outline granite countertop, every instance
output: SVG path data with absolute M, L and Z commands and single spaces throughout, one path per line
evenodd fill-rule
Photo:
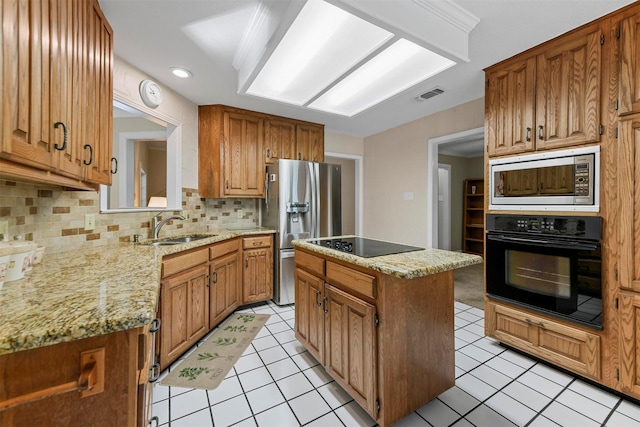
M 388 275 L 404 279 L 412 279 L 472 265 L 482 263 L 482 256 L 431 248 L 410 252 L 366 258 L 311 243 L 307 240 L 296 240 L 292 242 L 295 247 L 304 249 L 344 261 Z M 341 237 L 345 238 L 354 236 L 337 236 L 332 239 Z M 327 240 L 325 239 L 312 239 L 316 240 Z
M 0 292 L 0 355 L 145 326 L 155 318 L 160 289 L 162 257 L 190 249 L 237 237 L 254 234 L 274 233 L 273 229 L 255 228 L 251 229 L 214 231 L 198 234 L 212 236 L 188 243 L 158 247 L 129 243 L 72 252 L 48 254 L 24 279 L 5 283 Z

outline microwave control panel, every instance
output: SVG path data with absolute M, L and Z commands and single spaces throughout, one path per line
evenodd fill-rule
M 590 178 L 591 172 L 589 167 L 589 163 L 576 163 L 574 170 L 574 192 L 576 196 L 590 196 Z

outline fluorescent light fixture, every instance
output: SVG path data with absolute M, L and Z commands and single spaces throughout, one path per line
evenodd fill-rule
M 377 104 L 454 65 L 454 62 L 405 39 L 401 39 L 396 42 L 346 77 L 309 105 L 309 108 L 347 116 L 352 116 Z
M 291 26 L 248 88 L 245 93 L 301 106 L 306 103 L 393 37 L 392 33 L 351 14 L 335 6 L 320 0 L 308 0 Z
M 192 77 L 192 73 L 188 70 L 181 68 L 171 68 L 171 71 L 174 76 L 181 78 L 188 78 Z

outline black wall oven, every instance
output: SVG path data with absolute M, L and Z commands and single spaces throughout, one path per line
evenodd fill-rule
M 602 220 L 598 217 L 509 215 L 488 214 L 486 224 L 486 287 L 488 296 L 602 330 L 602 293 L 601 252 Z

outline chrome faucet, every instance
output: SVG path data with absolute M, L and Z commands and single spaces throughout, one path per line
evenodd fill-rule
M 186 218 L 180 215 L 174 215 L 160 221 L 158 221 L 158 216 L 160 216 L 163 212 L 157 214 L 152 218 L 153 236 L 154 239 L 157 239 L 160 231 L 163 226 L 170 220 L 176 219 L 185 220 Z

